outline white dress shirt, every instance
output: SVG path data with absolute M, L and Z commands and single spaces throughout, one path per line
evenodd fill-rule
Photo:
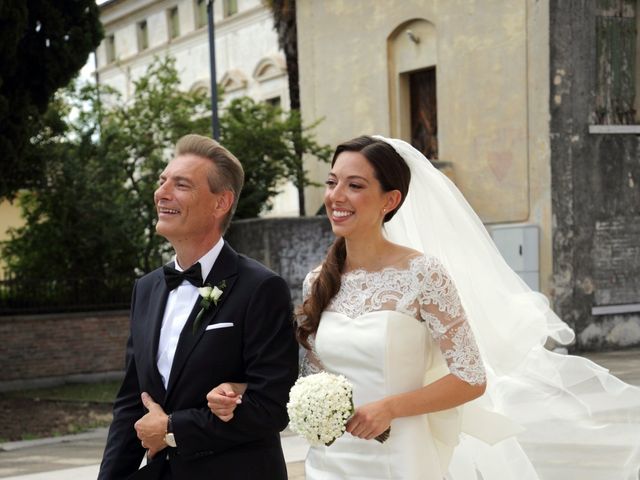
M 180 335 L 190 314 L 199 298 L 198 288 L 185 280 L 180 285 L 169 293 L 164 313 L 160 335 L 157 358 L 157 366 L 162 378 L 165 388 L 167 388 L 174 357 Z M 214 247 L 198 260 L 201 266 L 203 281 L 207 278 L 224 244 L 222 237 Z M 176 270 L 183 271 L 191 266 L 184 268 L 178 264 L 177 258 L 174 256 Z

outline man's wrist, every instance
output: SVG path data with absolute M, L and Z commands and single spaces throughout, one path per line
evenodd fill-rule
M 167 417 L 167 424 L 166 431 L 164 439 L 165 442 L 169 447 L 176 448 L 177 446 L 173 430 L 172 416 L 170 413 Z

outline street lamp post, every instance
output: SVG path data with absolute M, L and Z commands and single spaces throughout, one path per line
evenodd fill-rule
M 214 23 L 213 8 L 214 0 L 208 0 L 207 6 L 208 26 L 210 60 L 211 109 L 211 116 L 213 137 L 217 142 L 220 138 L 220 131 L 217 105 L 218 101 L 217 96 L 216 68 L 215 51 L 215 44 Z

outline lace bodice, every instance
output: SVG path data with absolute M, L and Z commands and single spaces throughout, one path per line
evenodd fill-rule
M 455 287 L 441 262 L 436 257 L 420 255 L 410 259 L 406 268 L 389 267 L 379 271 L 371 272 L 363 270 L 356 270 L 343 274 L 341 281 L 341 288 L 332 300 L 327 309 L 343 314 L 353 319 L 370 312 L 385 310 L 392 310 L 403 313 L 424 323 L 430 334 L 439 347 L 452 374 L 471 384 L 485 384 L 485 372 L 475 340 Z M 313 373 L 319 370 L 319 364 L 312 354 L 306 356 L 301 369 L 304 373 Z M 310 293 L 312 283 L 317 275 L 317 270 L 308 274 L 303 285 L 303 295 L 306 299 Z

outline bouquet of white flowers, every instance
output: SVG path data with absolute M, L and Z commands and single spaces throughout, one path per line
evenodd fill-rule
M 347 422 L 354 412 L 352 385 L 344 376 L 331 374 L 326 372 L 314 374 L 299 378 L 290 391 L 290 398 L 287 405 L 291 430 L 305 438 L 312 445 L 330 445 L 345 432 Z M 375 439 L 383 443 L 388 438 L 389 430 L 388 430 Z

